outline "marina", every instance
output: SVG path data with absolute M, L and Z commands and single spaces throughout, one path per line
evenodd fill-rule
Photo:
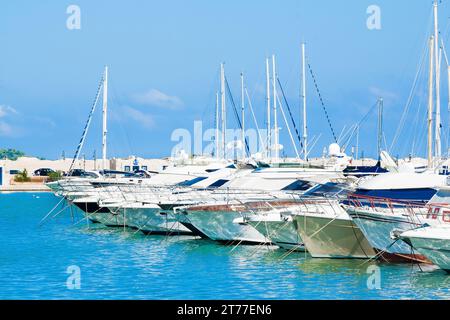
M 131 94 L 130 86 L 143 86 L 147 81 L 165 82 L 148 71 L 142 84 L 129 84 L 114 73 L 122 67 L 106 62 L 95 86 L 90 80 L 97 72 L 84 72 L 85 86 L 92 96 L 92 103 L 78 108 L 76 117 L 64 122 L 63 127 L 78 124 L 77 135 L 62 135 L 47 143 L 55 144 L 69 136 L 74 153 L 54 160 L 31 156 L 15 149 L 1 149 L 0 172 L 0 275 L 0 299 L 73 299 L 252 300 L 400 300 L 405 299 L 450 300 L 450 66 L 447 55 L 450 24 L 444 29 L 440 24 L 444 4 L 435 0 L 429 5 L 430 21 L 424 28 L 425 39 L 413 80 L 407 77 L 410 90 L 408 98 L 371 87 L 364 103 L 357 102 L 356 94 L 349 95 L 337 112 L 336 96 L 342 96 L 341 79 L 330 77 L 329 62 L 319 59 L 321 45 L 313 41 L 297 41 L 295 59 L 289 59 L 277 49 L 258 58 L 252 71 L 237 71 L 218 57 L 210 86 L 210 97 L 200 117 L 196 108 L 187 109 L 181 99 L 153 88 L 142 94 Z M 0 135 L 21 134 L 6 122 L 23 115 L 9 105 L 0 105 Z M 194 314 L 198 311 L 185 304 L 181 313 Z M 139 140 L 130 139 L 129 132 L 140 132 Z M 182 90 L 198 91 L 184 81 Z M 367 29 L 380 29 L 368 18 Z M 344 62 L 353 73 L 357 70 L 349 60 Z M 126 157 L 122 140 L 126 140 L 130 151 Z M 122 121 L 128 121 L 128 130 L 120 128 Z M 69 7 L 75 14 L 80 8 L 74 5 Z M 129 91 L 125 99 L 118 90 Z M 194 132 L 187 130 L 192 119 Z M 164 152 L 164 156 L 147 156 Z

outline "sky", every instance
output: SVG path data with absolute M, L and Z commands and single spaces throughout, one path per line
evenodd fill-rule
M 194 121 L 203 121 L 203 129 L 214 127 L 215 95 L 219 85 L 219 64 L 225 62 L 226 75 L 236 102 L 240 102 L 240 73 L 243 72 L 259 126 L 265 127 L 265 58 L 274 54 L 277 60 L 277 72 L 298 127 L 300 122 L 301 41 L 306 43 L 307 56 L 337 137 L 362 119 L 381 96 L 384 102 L 384 143 L 390 147 L 410 93 L 431 27 L 432 0 L 281 0 L 230 0 L 226 1 L 186 0 L 155 1 L 151 0 L 83 1 L 23 1 L 1 2 L 0 11 L 0 148 L 17 148 L 31 155 L 53 159 L 74 154 L 94 98 L 105 65 L 109 66 L 109 89 L 108 156 L 168 157 L 176 142 L 170 140 L 174 130 L 181 128 L 193 131 Z M 424 124 L 426 120 L 426 64 L 420 69 L 417 85 L 403 129 L 391 151 L 393 155 L 406 155 L 413 151 L 423 155 L 425 150 Z M 334 142 L 310 74 L 307 83 L 308 127 L 310 138 L 319 137 L 310 155 L 321 155 L 323 148 Z M 377 126 L 376 112 L 372 112 L 360 126 L 359 151 L 376 158 Z M 95 115 L 82 153 L 88 158 L 101 153 L 101 104 Z M 447 45 L 450 16 L 450 1 L 446 0 L 440 4 L 440 30 Z M 367 22 L 371 15 L 366 11 L 370 5 L 379 6 L 381 29 L 368 29 Z M 71 4 L 80 8 L 80 29 L 69 29 L 66 24 L 71 15 L 67 10 Z M 280 142 L 284 147 L 284 153 L 293 156 L 293 150 L 284 122 L 280 120 Z M 447 77 L 442 77 L 442 101 L 443 131 L 447 131 Z M 230 108 L 227 125 L 237 128 Z M 246 122 L 250 127 L 254 127 L 247 109 Z M 348 145 L 356 145 L 355 136 Z

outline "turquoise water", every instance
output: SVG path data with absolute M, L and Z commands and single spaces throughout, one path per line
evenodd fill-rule
M 0 195 L 0 299 L 410 299 L 414 298 L 433 299 L 450 299 L 450 276 L 432 266 L 378 264 L 380 275 L 379 289 L 369 289 L 368 282 L 374 284 L 367 272 L 372 263 L 353 260 L 312 259 L 300 253 L 286 255 L 285 251 L 271 247 L 241 246 L 237 247 L 220 245 L 207 241 L 184 237 L 147 236 L 128 230 L 108 228 L 95 225 L 89 227 L 78 212 L 73 212 L 75 225 L 72 221 L 70 210 L 66 210 L 40 227 L 39 222 L 53 206 L 59 202 L 59 198 L 47 193 L 15 193 Z M 78 266 L 80 271 L 80 289 L 74 289 L 67 285 L 67 269 L 71 266 Z

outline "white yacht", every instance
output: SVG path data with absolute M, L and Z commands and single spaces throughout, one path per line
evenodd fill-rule
M 412 230 L 406 231 L 400 234 L 400 239 L 424 256 L 434 264 L 449 273 L 450 273 L 450 215 L 448 215 L 444 223 L 439 225 L 422 227 Z
M 294 196 L 291 192 L 302 193 L 318 184 L 306 180 L 321 174 L 328 179 L 331 173 L 317 171 L 313 173 L 303 169 L 292 169 L 270 168 L 255 170 L 255 172 L 244 177 L 235 179 L 221 187 L 226 190 L 231 190 L 235 193 L 234 197 L 230 197 L 225 201 L 210 201 L 196 205 L 183 207 L 177 211 L 181 216 L 180 221 L 191 226 L 211 239 L 224 242 L 237 241 L 242 241 L 250 243 L 272 242 L 263 235 L 246 222 L 250 216 L 256 215 L 262 208 L 269 208 L 268 201 L 292 201 Z M 334 172 L 334 176 L 341 175 Z
M 371 245 L 380 255 L 384 260 L 409 260 L 426 261 L 424 257 L 412 251 L 410 247 L 403 242 L 394 240 L 394 233 L 414 229 L 426 223 L 435 224 L 442 217 L 439 213 L 439 207 L 433 208 L 433 204 L 438 203 L 448 196 L 448 191 L 442 188 L 446 183 L 446 176 L 426 172 L 421 174 L 415 173 L 390 173 L 375 177 L 359 185 L 355 193 L 349 195 L 347 200 L 343 202 L 343 206 L 363 233 Z M 438 193 L 437 188 L 441 188 Z M 436 214 L 432 213 L 436 210 Z
M 361 258 L 365 259 L 375 257 L 375 252 L 361 231 L 341 205 L 340 200 L 347 195 L 351 187 L 348 184 L 328 183 L 319 187 L 315 190 L 308 191 L 305 196 L 301 197 L 297 206 L 291 209 L 297 230 L 307 249 L 313 258 Z
M 281 208 L 273 208 L 274 204 L 270 204 L 271 211 L 266 212 L 259 210 L 257 214 L 248 216 L 244 221 L 270 240 L 270 242 L 286 250 L 303 252 L 306 250 L 303 242 L 298 232 L 297 231 L 296 224 L 293 219 L 292 212 L 286 208 L 286 205 Z

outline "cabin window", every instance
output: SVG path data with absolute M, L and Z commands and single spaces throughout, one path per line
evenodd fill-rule
M 129 166 L 125 166 L 124 169 L 124 171 L 129 172 L 131 171 L 131 167 Z
M 178 184 L 180 186 L 192 186 L 194 184 L 206 179 L 206 177 L 196 177 L 198 178 L 193 178 L 195 179 L 185 181 Z
M 299 180 L 296 181 L 288 185 L 281 190 L 286 191 L 303 191 L 308 189 L 311 188 L 311 184 L 305 181 Z
M 148 169 L 148 167 L 146 166 L 141 166 L 141 170 L 143 170 L 147 171 Z
M 208 186 L 208 188 L 218 188 L 220 187 L 229 181 L 229 180 L 224 179 L 220 179 L 216 181 L 215 182 Z

